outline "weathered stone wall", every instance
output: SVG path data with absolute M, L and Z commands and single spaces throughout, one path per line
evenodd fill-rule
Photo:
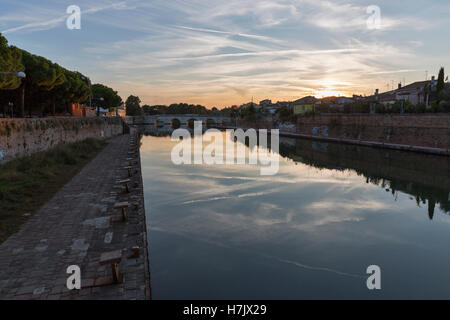
M 273 122 L 273 120 L 264 118 L 261 118 L 261 119 L 253 121 L 249 121 L 242 119 L 238 119 L 236 123 L 238 128 L 249 129 L 249 128 L 256 129 L 274 129 Z M 231 121 L 231 125 L 235 125 L 235 121 Z
M 0 162 L 6 162 L 15 158 L 46 150 L 60 144 L 69 143 L 83 140 L 87 138 L 96 138 L 103 139 L 122 134 L 123 130 L 122 119 L 117 117 L 108 118 L 57 117 L 59 118 L 25 119 L 0 119 Z
M 312 116 L 299 117 L 297 121 L 297 133 L 314 136 L 387 143 L 435 148 L 450 149 L 450 114 L 425 114 L 415 115 L 411 114 L 403 115 L 398 114 L 394 115 L 381 115 L 359 114 L 341 115 L 343 114 L 324 114 Z

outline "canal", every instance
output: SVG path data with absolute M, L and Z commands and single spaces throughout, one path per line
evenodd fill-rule
M 428 155 L 298 139 L 280 138 L 280 168 L 276 176 L 260 176 L 260 167 L 253 165 L 176 165 L 171 162 L 171 150 L 177 144 L 168 136 L 152 134 L 142 136 L 141 152 L 147 221 L 152 293 L 154 299 L 336 299 L 358 298 L 363 299 L 450 298 L 450 209 L 449 198 L 450 186 L 448 158 Z M 368 276 L 367 267 L 371 265 L 378 265 L 381 269 L 381 290 L 368 290 L 366 283 Z

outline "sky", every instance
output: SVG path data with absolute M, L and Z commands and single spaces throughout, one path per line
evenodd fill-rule
M 372 0 L 368 1 L 276 0 L 156 0 L 150 1 L 90 0 L 0 0 L 0 31 L 11 44 L 54 61 L 68 69 L 80 71 L 90 77 L 94 83 L 102 83 L 116 89 L 124 100 L 131 94 L 140 96 L 143 104 L 155 105 L 184 102 L 221 108 L 254 100 L 292 101 L 307 95 L 325 96 L 332 95 L 372 94 L 378 88 L 384 92 L 399 84 L 423 80 L 437 74 L 441 65 L 450 71 L 450 0 Z M 66 21 L 69 16 L 66 8 L 76 4 L 81 10 L 81 29 L 68 29 Z M 379 20 L 373 9 L 379 8 Z

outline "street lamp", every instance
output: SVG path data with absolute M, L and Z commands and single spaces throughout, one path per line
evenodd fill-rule
M 8 105 L 10 108 L 11 114 L 11 118 L 13 118 L 13 108 L 14 104 L 11 102 L 9 102 Z
M 25 86 L 23 82 L 22 81 L 21 88 L 21 92 L 20 97 L 21 103 L 20 112 L 20 116 L 23 117 L 24 115 L 24 108 L 25 90 Z M 26 74 L 23 72 L 0 72 L 0 74 L 8 75 L 12 75 L 16 76 L 21 79 L 25 79 L 26 78 Z
M 20 78 L 26 78 L 26 74 L 23 72 L 0 72 L 0 74 L 10 75 L 14 75 Z
M 100 115 L 100 107 L 97 103 L 97 117 L 101 116 Z M 104 101 L 104 99 L 105 98 L 101 97 L 97 100 Z

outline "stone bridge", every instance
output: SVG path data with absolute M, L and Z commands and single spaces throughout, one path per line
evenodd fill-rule
M 160 127 L 169 127 L 173 129 L 184 128 L 193 128 L 194 124 L 194 121 L 202 121 L 204 127 L 211 127 L 224 126 L 228 125 L 232 123 L 232 119 L 229 117 L 209 115 L 183 114 L 160 114 L 162 115 L 142 116 L 132 117 L 128 117 L 124 120 L 130 125 L 138 125 Z

